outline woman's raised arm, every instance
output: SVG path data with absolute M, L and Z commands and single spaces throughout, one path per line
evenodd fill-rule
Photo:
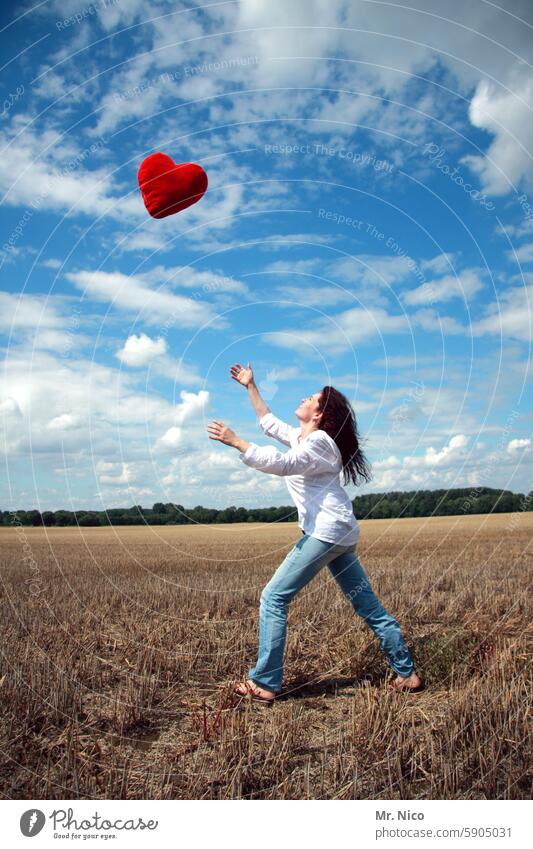
M 270 410 L 262 398 L 255 383 L 252 369 L 249 362 L 245 368 L 237 363 L 230 367 L 230 372 L 232 377 L 247 389 L 251 402 L 258 417 L 261 418 Z

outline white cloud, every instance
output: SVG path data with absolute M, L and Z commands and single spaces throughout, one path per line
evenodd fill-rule
M 399 468 L 403 465 L 401 459 L 394 455 L 391 455 L 383 460 L 378 460 L 372 463 L 372 467 L 379 469 L 384 469 Z
M 352 345 L 363 342 L 376 336 L 389 333 L 406 332 L 410 329 L 407 316 L 390 314 L 378 307 L 366 309 L 354 308 L 319 321 L 310 329 L 289 328 L 282 331 L 274 331 L 264 334 L 265 341 L 281 347 L 306 351 L 310 348 L 318 351 L 327 350 L 334 354 L 349 350 Z
M 160 438 L 156 444 L 156 450 L 163 449 L 174 449 L 182 443 L 183 439 L 183 429 L 175 426 L 168 429 Z
M 102 28 L 108 31 L 112 31 L 120 26 L 129 26 L 136 20 L 141 18 L 151 11 L 150 4 L 143 0 L 119 0 L 119 2 L 110 2 L 99 4 L 95 4 L 95 10 Z M 58 0 L 57 5 L 61 10 L 64 10 L 64 0 Z M 79 11 L 79 4 L 76 0 L 73 4 L 76 11 Z
M 167 283 L 177 287 L 196 290 L 195 297 L 201 296 L 205 298 L 222 293 L 233 293 L 241 295 L 250 295 L 248 287 L 240 281 L 235 279 L 231 276 L 210 270 L 199 270 L 191 266 L 183 266 L 167 268 L 163 266 L 157 266 L 143 273 L 143 278 L 152 283 Z
M 367 309 L 356 307 L 309 324 L 309 329 L 290 328 L 280 331 L 274 331 L 264 334 L 265 340 L 274 345 L 308 352 L 310 347 L 316 351 L 328 351 L 333 354 L 349 351 L 352 345 L 361 344 L 377 336 L 413 332 L 414 328 L 419 327 L 428 332 L 456 334 L 464 333 L 464 328 L 452 317 L 442 316 L 432 309 L 421 309 L 410 315 L 404 314 L 393 314 L 382 308 L 372 306 Z
M 273 292 L 273 296 L 281 298 L 277 305 L 281 308 L 290 308 L 303 305 L 308 306 L 325 307 L 345 303 L 354 302 L 354 294 L 343 288 L 329 283 L 326 280 L 322 286 L 311 286 L 307 285 L 297 286 L 277 286 Z
M 119 64 L 100 100 L 95 133 L 110 132 L 120 125 L 155 114 L 165 105 L 200 97 L 199 105 L 189 110 L 208 110 L 208 125 L 234 124 L 228 135 L 250 146 L 264 138 L 264 127 L 243 126 L 243 122 L 307 114 L 314 118 L 307 131 L 347 134 L 361 121 L 381 131 L 376 138 L 402 158 L 395 134 L 419 142 L 433 117 L 441 115 L 447 121 L 449 100 L 441 87 L 437 95 L 427 92 L 417 100 L 420 112 L 406 108 L 404 92 L 415 74 L 428 78 L 436 68 L 445 85 L 467 97 L 476 88 L 470 111 L 470 122 L 494 135 L 490 151 L 492 163 L 480 156 L 470 159 L 489 191 L 509 190 L 498 168 L 516 180 L 531 173 L 531 165 L 516 140 L 521 141 L 526 151 L 531 149 L 530 113 L 520 98 L 531 104 L 531 86 L 526 63 L 531 57 L 531 3 L 518 0 L 510 11 L 490 4 L 461 4 L 448 19 L 442 15 L 442 2 L 427 0 L 418 8 L 391 0 L 385 12 L 379 4 L 349 0 L 249 0 L 236 4 L 215 4 L 198 9 L 175 9 L 172 4 L 125 0 L 102 9 L 82 26 L 88 30 L 98 19 L 106 31 L 144 18 L 142 28 L 134 31 L 141 48 L 131 61 Z M 193 113 L 188 126 L 184 111 L 178 116 L 181 139 L 187 144 L 187 131 L 196 127 Z M 329 96 L 317 97 L 316 86 L 327 88 Z M 65 14 L 66 5 L 53 11 L 56 17 Z M 161 77 L 161 69 L 170 70 L 172 77 Z M 191 75 L 186 68 L 195 66 L 201 70 Z M 400 101 L 400 107 L 386 101 L 388 97 Z M 198 148 L 201 138 L 188 142 Z M 248 89 L 244 98 L 238 95 L 242 88 Z M 58 73 L 55 88 L 62 89 Z M 169 124 L 176 120 L 173 114 L 166 119 Z M 224 32 L 227 37 L 209 37 Z M 247 57 L 254 61 L 238 63 Z M 218 95 L 230 95 L 223 101 Z
M 62 431 L 71 429 L 76 427 L 79 425 L 80 421 L 78 416 L 72 414 L 64 413 L 53 418 L 47 425 L 48 429 Z
M 414 401 L 412 396 L 410 396 L 399 405 L 390 408 L 386 417 L 394 422 L 402 422 L 400 423 L 417 420 L 423 409 Z M 407 399 L 410 403 L 406 403 Z
M 155 393 L 137 391 L 133 377 L 122 371 L 75 357 L 63 358 L 44 352 L 13 349 L 5 360 L 0 378 L 0 398 L 6 399 L 12 415 L 4 418 L 5 443 L 1 446 L 7 453 L 35 457 L 40 454 L 53 455 L 79 456 L 79 451 L 88 461 L 91 456 L 98 458 L 116 454 L 118 444 L 127 446 L 136 453 L 145 453 L 147 435 L 159 433 L 173 424 L 175 407 Z M 20 413 L 17 418 L 12 414 L 18 409 Z
M 418 326 L 427 332 L 435 332 L 441 334 L 460 335 L 465 333 L 465 328 L 453 317 L 442 315 L 435 309 L 427 308 L 422 308 L 413 313 L 409 317 L 413 326 Z
M 77 312 L 73 312 L 69 299 L 58 295 L 35 295 L 0 292 L 0 330 L 10 334 L 10 347 L 16 346 L 34 350 L 48 350 L 55 353 L 66 355 L 87 345 L 92 340 L 79 329 L 80 323 L 77 318 Z
M 394 368 L 408 368 L 413 370 L 417 364 L 419 368 L 424 365 L 433 364 L 435 361 L 433 357 L 416 356 L 414 352 L 410 355 L 390 355 L 383 358 L 379 358 L 373 361 L 374 365 L 379 367 Z
M 476 127 L 490 132 L 495 137 L 484 156 L 473 155 L 465 156 L 462 161 L 467 163 L 480 177 L 484 190 L 491 195 L 502 195 L 519 188 L 521 181 L 524 177 L 529 185 L 533 185 L 533 169 L 531 153 L 533 146 L 533 75 L 523 65 L 519 71 L 506 79 L 507 86 L 483 79 L 479 82 L 469 110 L 470 121 Z
M 528 438 L 517 438 L 510 441 L 507 446 L 507 452 L 512 455 L 516 454 L 521 453 L 526 449 L 530 449 L 532 445 L 532 441 Z
M 387 288 L 399 283 L 410 279 L 415 280 L 422 275 L 415 260 L 408 256 L 390 256 L 374 254 L 363 254 L 350 257 L 344 257 L 331 263 L 328 268 L 328 274 L 350 283 L 363 283 L 374 286 L 378 285 Z
M 236 470 L 235 457 L 237 456 L 235 452 L 231 453 L 218 450 L 207 450 L 203 452 L 201 460 L 201 465 L 205 468 L 206 472 L 210 469 L 215 468 L 229 469 Z
M 532 328 L 533 283 L 528 285 L 519 287 L 512 287 L 502 292 L 499 303 L 495 302 L 485 307 L 485 316 L 471 324 L 471 331 L 474 336 L 480 336 L 488 334 L 501 334 L 506 338 L 514 338 L 527 342 L 531 340 Z
M 249 247 L 254 247 L 266 251 L 274 252 L 285 249 L 290 246 L 299 247 L 302 243 L 310 246 L 331 244 L 335 241 L 335 237 L 325 234 L 319 234 L 310 232 L 306 233 L 271 234 L 266 234 L 247 243 Z M 242 247 L 247 247 L 245 243 Z
M 181 403 L 175 407 L 173 416 L 174 420 L 177 425 L 182 425 L 186 422 L 203 414 L 207 407 L 210 399 L 209 392 L 205 390 L 201 390 L 197 393 L 192 393 L 185 390 L 180 391 Z
M 533 243 L 528 243 L 506 253 L 509 260 L 518 262 L 519 263 L 528 264 L 533 262 Z
M 144 486 L 132 486 L 131 484 L 126 487 L 107 488 L 103 487 L 91 494 L 90 502 L 93 498 L 97 499 L 94 509 L 107 509 L 128 506 L 133 503 L 138 504 L 144 499 L 149 500 L 149 503 L 156 500 L 156 493 L 153 488 Z M 79 509 L 80 506 L 86 507 L 88 499 L 86 498 L 81 501 L 78 498 L 71 509 Z
M 458 258 L 458 253 L 444 252 L 428 260 L 423 260 L 420 262 L 420 266 L 423 271 L 438 275 L 442 275 L 453 270 L 454 266 Z
M 21 294 L 14 294 L 0 291 L 0 329 L 4 330 L 21 329 L 32 329 L 40 326 L 48 328 L 59 328 L 64 325 L 64 321 L 49 301 L 47 304 L 44 297 L 35 295 Z
M 276 0 L 269 2 L 262 0 L 248 0 L 238 6 L 238 21 L 235 29 L 247 29 L 250 52 L 257 54 L 260 59 L 254 73 L 258 85 L 276 86 L 285 84 L 289 78 L 293 86 L 325 82 L 328 76 L 327 64 L 304 56 L 315 57 L 335 55 L 335 47 L 339 38 L 337 29 L 343 5 L 335 0 L 293 0 L 289 3 Z M 321 23 L 305 31 L 298 28 L 305 22 L 309 26 L 309 21 Z
M 414 289 L 402 293 L 401 297 L 404 303 L 411 306 L 427 304 L 433 302 L 441 302 L 448 301 L 454 298 L 458 298 L 468 301 L 483 288 L 484 284 L 480 278 L 480 272 L 474 269 L 462 271 L 456 276 L 446 276 L 436 280 L 426 282 Z
M 278 260 L 267 265 L 262 269 L 265 273 L 272 274 L 288 275 L 297 274 L 311 274 L 321 266 L 321 261 L 316 257 L 296 260 Z
M 59 331 L 40 327 L 27 334 L 26 343 L 32 345 L 33 349 L 37 349 L 48 350 L 55 353 L 67 355 L 74 350 L 83 348 L 88 344 L 93 341 L 89 336 L 78 331 L 74 332 L 68 327 L 68 318 L 65 317 L 65 330 Z
M 515 489 L 528 487 L 526 466 L 523 462 L 524 452 L 531 451 L 531 440 L 511 440 L 509 446 L 516 442 L 519 446 L 508 449 L 507 460 L 497 445 L 478 441 L 478 426 L 474 423 L 475 442 L 469 450 L 469 438 L 464 434 L 455 434 L 441 449 L 429 445 L 423 453 L 402 455 L 403 443 L 417 441 L 417 434 L 413 432 L 412 436 L 399 435 L 396 452 L 375 461 L 369 451 L 369 458 L 374 472 L 371 484 L 364 491 L 375 491 L 422 488 L 428 489 L 487 485 L 487 469 L 493 469 L 495 451 L 498 455 L 497 479 L 490 482 L 492 486 Z M 517 469 L 523 475 L 525 483 L 518 482 Z M 499 432 L 501 428 L 494 428 L 495 432 Z
M 68 141 L 56 130 L 49 129 L 40 132 L 23 124 L 20 117 L 12 122 L 11 130 L 0 135 L 0 141 L 3 151 L 0 161 L 0 191 L 4 192 L 3 203 L 7 205 L 27 207 L 26 212 L 29 216 L 26 226 L 30 228 L 32 217 L 45 210 L 64 212 L 71 209 L 94 217 L 109 215 L 120 220 L 140 218 L 145 214 L 140 195 L 134 192 L 128 197 L 123 197 L 108 168 L 87 168 L 84 162 L 91 162 L 91 157 L 86 152 L 75 147 L 68 151 Z M 77 162 L 76 157 L 85 157 Z M 95 147 L 99 142 L 91 142 Z
M 122 347 L 116 354 L 117 358 L 125 364 L 133 367 L 146 365 L 156 358 L 167 352 L 167 344 L 164 338 L 152 339 L 143 332 L 138 336 L 135 334 L 130 335 Z
M 181 403 L 174 407 L 172 415 L 173 425 L 166 430 L 157 440 L 154 446 L 154 453 L 171 453 L 178 449 L 185 453 L 204 440 L 205 435 L 200 422 L 196 421 L 202 417 L 209 404 L 210 399 L 209 392 L 201 389 L 197 394 L 183 389 L 180 393 Z M 184 427 L 188 422 L 193 424 L 190 428 L 186 429 Z
M 153 324 L 162 323 L 185 327 L 195 327 L 200 326 L 214 318 L 214 312 L 207 303 L 199 303 L 192 299 L 176 294 L 150 288 L 140 276 L 129 276 L 119 272 L 88 271 L 68 272 L 65 277 L 94 300 L 108 302 L 122 311 L 133 313 L 139 318 Z
M 454 459 L 461 450 L 467 445 L 468 441 L 467 437 L 462 433 L 451 438 L 447 446 L 444 446 L 439 452 L 430 446 L 427 450 L 423 459 L 425 464 L 433 466 L 448 463 Z M 406 458 L 407 465 L 410 465 L 415 458 Z
M 101 484 L 107 485 L 120 486 L 134 482 L 138 476 L 138 472 L 133 464 L 122 462 L 112 462 L 100 460 L 96 464 L 96 473 Z
M 169 242 L 166 233 L 159 228 L 158 230 L 144 229 L 116 235 L 115 239 L 117 246 L 117 252 L 123 253 L 128 252 L 137 252 L 148 251 L 157 253 L 169 250 L 174 246 Z M 146 228 L 153 226 L 151 220 L 145 224 Z M 155 222 L 159 225 L 159 219 Z
M 4 417 L 11 416 L 15 416 L 19 417 L 23 415 L 17 402 L 14 398 L 10 397 L 5 397 L 0 400 L 0 412 Z

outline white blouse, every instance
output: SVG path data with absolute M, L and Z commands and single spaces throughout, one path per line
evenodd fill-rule
M 273 446 L 261 447 L 252 442 L 245 452 L 239 452 L 239 458 L 247 465 L 260 471 L 285 477 L 287 487 L 298 511 L 299 527 L 306 533 L 324 541 L 347 546 L 355 545 L 359 537 L 359 528 L 350 499 L 340 480 L 342 469 L 342 459 L 340 451 L 334 440 L 323 430 L 313 431 L 299 443 L 300 428 L 291 426 L 280 420 L 269 411 L 258 422 L 267 435 L 290 447 L 290 451 L 282 452 Z

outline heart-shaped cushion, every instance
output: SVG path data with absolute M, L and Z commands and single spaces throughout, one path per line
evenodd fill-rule
M 157 152 L 145 158 L 138 169 L 138 181 L 145 206 L 151 216 L 158 219 L 171 215 L 188 207 L 200 200 L 206 191 L 208 183 L 207 175 L 202 167 L 195 163 L 184 163 L 176 164 L 171 157 L 161 152 Z

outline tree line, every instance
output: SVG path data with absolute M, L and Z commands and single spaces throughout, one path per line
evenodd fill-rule
M 33 510 L 0 511 L 0 526 L 98 526 L 121 525 L 170 525 L 257 522 L 293 522 L 298 519 L 294 506 L 251 508 L 230 506 L 221 510 L 198 505 L 189 509 L 180 504 L 156 502 L 150 509 L 139 505 L 101 510 L 67 510 L 45 511 Z M 355 497 L 352 502 L 355 516 L 359 519 L 374 519 L 517 512 L 533 511 L 533 490 L 526 495 L 487 487 L 371 493 Z

